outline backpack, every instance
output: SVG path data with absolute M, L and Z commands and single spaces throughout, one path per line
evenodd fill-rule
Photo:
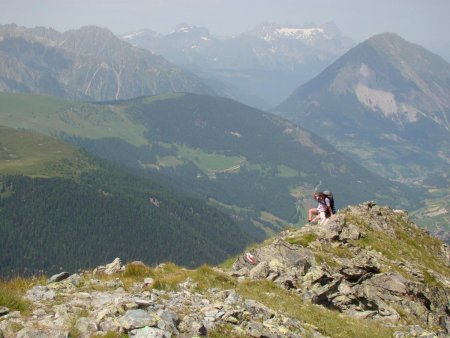
M 333 193 L 330 191 L 323 191 L 324 196 L 330 200 L 330 206 L 333 212 L 334 215 L 336 212 L 335 208 L 334 203 Z

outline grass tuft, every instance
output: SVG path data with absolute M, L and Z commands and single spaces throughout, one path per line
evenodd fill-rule
M 17 277 L 6 281 L 0 280 L 0 306 L 4 306 L 11 310 L 15 311 L 19 311 L 25 314 L 29 312 L 31 307 L 31 303 L 27 301 L 23 298 L 23 294 L 33 285 L 38 281 L 45 277 L 40 277 L 33 280 L 21 277 Z
M 237 283 L 235 279 L 222 272 L 216 270 L 207 265 L 203 265 L 190 273 L 190 277 L 196 282 L 198 291 L 207 290 L 213 288 L 218 288 L 223 290 L 232 288 L 236 288 Z
M 299 245 L 303 247 L 308 247 L 310 243 L 314 242 L 318 238 L 317 234 L 313 233 L 304 233 L 297 236 L 290 237 L 286 238 L 286 241 L 291 244 L 295 245 Z

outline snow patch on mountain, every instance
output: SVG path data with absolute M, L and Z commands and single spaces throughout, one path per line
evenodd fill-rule
M 136 38 L 143 35 L 147 31 L 143 30 L 136 30 L 138 31 L 134 31 L 121 36 L 121 38 L 126 40 L 127 39 L 131 39 Z
M 275 30 L 271 33 L 266 34 L 263 38 L 266 41 L 270 42 L 279 38 L 283 38 L 299 40 L 304 41 L 312 41 L 320 37 L 320 38 L 331 39 L 325 32 L 324 28 L 296 28 L 284 27 Z

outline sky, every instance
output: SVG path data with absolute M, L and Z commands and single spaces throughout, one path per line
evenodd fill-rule
M 211 34 L 217 36 L 231 36 L 250 30 L 264 22 L 273 22 L 285 25 L 303 25 L 309 23 L 321 24 L 333 21 L 344 35 L 350 37 L 356 42 L 360 42 L 376 34 L 387 32 L 395 32 L 407 40 L 421 45 L 450 60 L 450 0 L 0 0 L 0 24 L 14 23 L 28 27 L 42 26 L 50 27 L 62 32 L 88 25 L 95 25 L 108 28 L 117 34 L 145 28 L 164 34 L 172 32 L 178 24 L 183 22 L 197 26 L 208 28 Z

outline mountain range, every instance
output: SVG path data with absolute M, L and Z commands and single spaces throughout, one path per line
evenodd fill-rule
M 0 26 L 0 91 L 42 93 L 66 98 L 96 101 L 113 100 L 181 91 L 208 94 L 214 94 L 213 90 L 201 82 L 199 78 L 173 65 L 162 57 L 145 50 L 133 47 L 119 39 L 110 30 L 93 26 L 85 27 L 60 33 L 52 29 L 42 27 L 30 28 L 10 24 Z
M 138 46 L 146 48 L 156 54 L 161 55 L 171 62 L 195 73 L 214 88 L 241 102 L 260 108 L 270 108 L 283 100 L 300 84 L 310 79 L 326 66 L 353 46 L 353 42 L 342 35 L 334 23 L 319 25 L 314 24 L 304 25 L 282 25 L 274 23 L 265 23 L 251 30 L 232 37 L 216 37 L 211 35 L 207 28 L 195 26 L 183 23 L 177 26 L 173 33 L 162 35 L 150 30 L 140 30 L 121 35 L 122 39 Z

